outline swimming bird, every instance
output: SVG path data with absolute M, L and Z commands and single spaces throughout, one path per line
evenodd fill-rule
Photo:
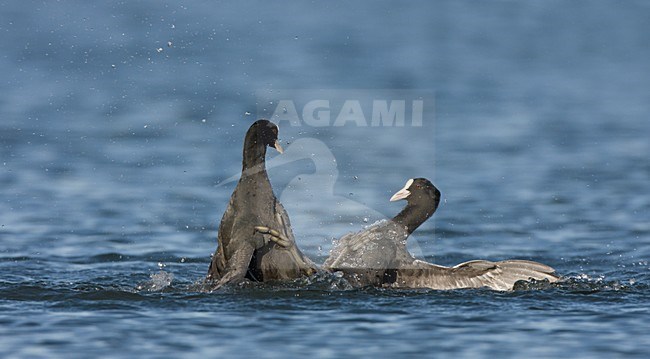
M 317 267 L 314 263 L 301 253 L 296 244 L 287 212 L 274 195 L 265 167 L 265 159 L 267 147 L 272 147 L 282 153 L 282 148 L 278 140 L 278 127 L 267 120 L 259 120 L 251 125 L 245 136 L 243 152 L 242 173 L 221 220 L 218 232 L 218 246 L 210 264 L 206 282 L 212 291 L 228 283 L 237 282 L 247 279 L 260 281 L 291 279 L 314 273 Z
M 407 200 L 407 205 L 400 213 L 390 220 L 377 223 L 363 231 L 345 235 L 340 239 L 323 266 L 328 271 L 341 271 L 351 284 L 357 286 L 371 285 L 398 288 L 429 288 L 438 290 L 487 287 L 499 291 L 512 290 L 516 281 L 533 279 L 554 282 L 558 280 L 553 268 L 537 262 L 522 260 L 507 260 L 496 262 L 481 260 L 475 260 L 459 264 L 453 267 L 441 266 L 416 259 L 407 251 L 406 244 L 407 238 L 437 210 L 440 200 L 440 191 L 428 180 L 424 178 L 408 179 L 403 188 L 392 196 L 389 201 Z

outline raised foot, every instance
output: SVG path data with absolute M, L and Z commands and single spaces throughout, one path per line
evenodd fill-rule
M 269 235 L 270 240 L 277 244 L 283 248 L 289 248 L 292 246 L 292 242 L 277 230 L 268 227 L 262 226 L 254 226 L 255 230 L 260 233 Z

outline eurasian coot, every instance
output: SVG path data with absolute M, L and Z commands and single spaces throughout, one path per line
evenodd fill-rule
M 246 278 L 256 281 L 263 281 L 289 279 L 312 274 L 317 268 L 315 264 L 301 253 L 296 244 L 287 213 L 275 196 L 267 175 L 265 164 L 266 146 L 275 148 L 282 154 L 282 149 L 278 141 L 278 126 L 266 120 L 259 120 L 251 125 L 246 134 L 244 142 L 242 175 L 232 195 L 228 206 L 222 218 L 218 232 L 218 246 L 211 262 L 206 280 L 210 290 L 214 290 L 228 283 L 241 281 Z M 265 230 L 260 231 L 256 226 L 267 226 Z M 268 228 L 273 228 L 273 234 Z
M 495 262 L 476 260 L 463 263 L 453 267 L 440 266 L 415 259 L 406 249 L 406 239 L 414 231 L 436 211 L 440 200 L 440 192 L 431 182 L 423 178 L 409 179 L 405 186 L 391 197 L 390 201 L 405 199 L 408 205 L 391 220 L 379 222 L 363 231 L 346 235 L 341 238 L 324 264 L 324 268 L 333 271 L 341 271 L 349 282 L 356 286 L 378 285 L 387 287 L 446 289 L 474 288 L 487 287 L 497 290 L 512 290 L 516 281 L 534 279 L 555 282 L 558 278 L 551 267 L 536 262 L 521 260 L 510 260 Z

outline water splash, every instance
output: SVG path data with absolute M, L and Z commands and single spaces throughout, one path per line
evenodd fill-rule
M 607 280 L 604 276 L 592 277 L 586 274 L 578 274 L 562 278 L 559 282 L 553 283 L 546 281 L 539 281 L 535 280 L 529 281 L 519 281 L 515 283 L 514 290 L 518 291 L 521 290 L 525 291 L 530 290 L 545 290 L 555 288 L 576 293 L 591 293 L 611 291 L 625 291 L 630 290 L 639 285 L 633 278 L 626 282 L 617 280 Z
M 303 287 L 310 290 L 321 290 L 334 291 L 351 290 L 355 288 L 343 277 L 343 272 L 335 272 L 333 273 L 325 271 L 319 271 L 311 276 L 297 279 L 294 284 L 299 288 Z
M 156 273 L 150 275 L 150 280 L 143 283 L 141 283 L 136 286 L 136 290 L 139 291 L 156 292 L 164 290 L 166 288 L 170 287 L 174 277 L 172 273 L 169 273 L 162 270 Z
M 580 275 L 571 276 L 560 282 L 561 288 L 567 289 L 572 291 L 581 292 L 619 291 L 624 291 L 629 289 L 636 283 L 633 281 L 628 281 L 627 285 L 624 282 L 616 280 L 607 280 L 604 276 L 592 277 L 586 274 L 578 274 Z

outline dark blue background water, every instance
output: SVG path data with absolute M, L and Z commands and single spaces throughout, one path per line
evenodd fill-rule
M 649 351 L 650 256 L 650 120 L 650 8 L 645 1 L 503 1 L 359 2 L 351 5 L 274 2 L 232 3 L 156 1 L 98 2 L 74 1 L 2 1 L 0 11 L 0 357 L 244 356 L 280 357 L 310 354 L 316 357 L 415 355 L 575 357 L 647 357 Z M 344 290 L 331 278 L 313 278 L 283 285 L 249 285 L 206 295 L 196 290 L 216 246 L 217 224 L 235 184 L 220 184 L 240 170 L 242 137 L 261 105 L 254 93 L 264 89 L 379 89 L 435 92 L 435 112 L 426 112 L 423 127 L 280 127 L 286 147 L 308 138 L 305 154 L 269 170 L 271 181 L 290 213 L 300 247 L 313 259 L 323 261 L 333 239 L 402 208 L 386 200 L 410 177 L 430 177 L 442 191 L 444 200 L 437 214 L 412 237 L 411 246 L 428 260 L 449 266 L 470 259 L 530 258 L 554 266 L 566 281 L 556 286 L 503 293 L 481 290 L 440 292 L 432 291 Z M 360 204 L 358 216 L 337 215 L 347 204 Z M 308 186 L 299 187 L 303 178 L 311 178 Z

